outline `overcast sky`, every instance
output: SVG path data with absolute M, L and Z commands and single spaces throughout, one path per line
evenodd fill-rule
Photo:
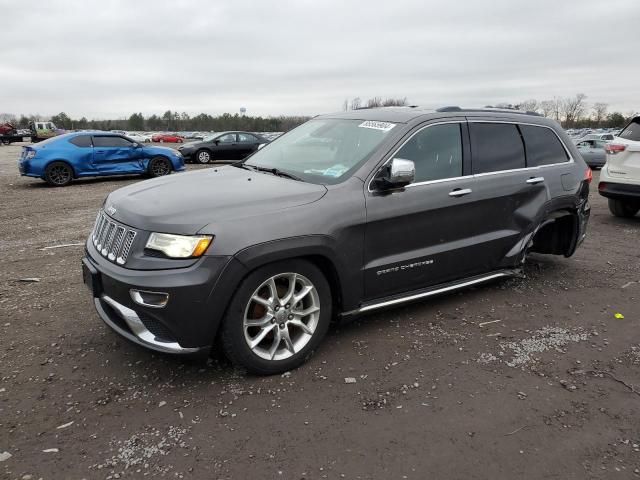
M 0 112 L 50 115 L 63 111 L 73 117 L 124 118 L 135 112 L 162 114 L 167 109 L 197 113 L 236 113 L 243 105 L 251 115 L 312 114 L 340 110 L 345 98 L 406 97 L 411 104 L 477 106 L 535 98 L 539 100 L 585 92 L 590 103 L 605 102 L 621 112 L 640 111 L 640 0 L 421 0 L 207 1 L 108 1 L 0 0 Z

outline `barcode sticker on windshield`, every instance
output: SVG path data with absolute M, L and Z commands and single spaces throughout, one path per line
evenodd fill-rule
M 388 131 L 395 127 L 396 124 L 387 122 L 373 121 L 364 121 L 358 126 L 362 128 L 367 128 L 379 130 L 384 131 Z

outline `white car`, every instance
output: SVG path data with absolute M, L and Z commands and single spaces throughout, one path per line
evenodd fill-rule
M 126 136 L 132 140 L 138 143 L 150 143 L 151 139 L 150 138 L 143 135 L 137 133 L 129 132 L 130 133 L 125 133 Z
M 630 123 L 611 141 L 605 145 L 606 157 L 606 163 L 601 172 L 598 188 L 600 195 L 608 198 L 609 208 L 612 214 L 619 217 L 634 217 L 640 209 L 640 116 L 632 119 Z

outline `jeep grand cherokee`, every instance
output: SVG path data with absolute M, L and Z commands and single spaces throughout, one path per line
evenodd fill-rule
M 587 196 L 592 173 L 558 123 L 532 114 L 447 107 L 436 111 L 405 107 L 362 110 L 316 117 L 273 142 L 239 164 L 146 181 L 119 189 L 108 196 L 86 244 L 83 273 L 100 317 L 115 331 L 134 342 L 163 352 L 186 353 L 209 348 L 217 339 L 231 361 L 261 375 L 282 372 L 300 365 L 321 342 L 332 318 L 345 317 L 440 294 L 516 273 L 529 252 L 571 256 L 584 238 L 590 210 Z

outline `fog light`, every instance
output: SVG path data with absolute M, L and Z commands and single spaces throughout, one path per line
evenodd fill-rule
M 141 305 L 154 308 L 161 308 L 165 307 L 168 302 L 169 298 L 169 294 L 164 292 L 156 292 L 133 289 L 131 289 L 130 294 L 133 301 Z

